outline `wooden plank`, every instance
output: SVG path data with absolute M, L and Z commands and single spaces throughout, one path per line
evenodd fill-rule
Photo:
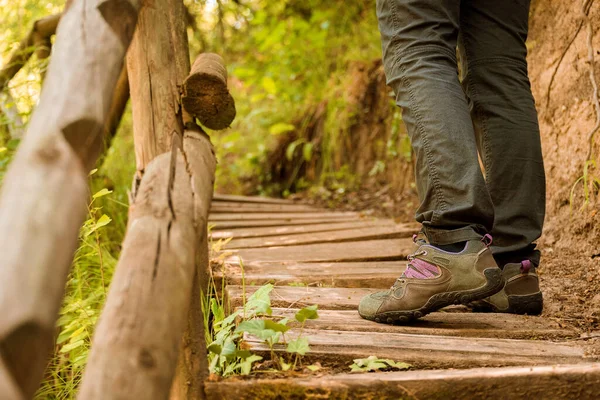
M 304 219 L 300 225 L 275 226 L 259 227 L 236 228 L 226 229 L 227 228 L 216 229 L 211 232 L 211 239 L 236 238 L 246 238 L 263 237 L 280 236 L 305 233 L 330 232 L 332 231 L 350 229 L 363 229 L 378 226 L 393 226 L 397 225 L 391 220 L 387 220 L 369 219 L 365 218 L 357 221 L 355 220 L 350 222 L 340 221 L 333 221 L 325 223 L 309 224 L 305 224 Z M 410 227 L 416 232 L 419 228 L 414 224 L 401 224 L 408 229 Z
M 234 249 L 257 248 L 279 246 L 285 246 L 302 245 L 324 243 L 334 243 L 364 240 L 403 238 L 409 237 L 415 232 L 411 227 L 407 228 L 401 225 L 392 226 L 390 225 L 376 226 L 359 229 L 352 229 L 333 231 L 328 232 L 285 235 L 270 237 L 233 239 L 224 247 L 227 249 Z
M 349 217 L 345 218 L 332 218 L 296 219 L 276 219 L 233 221 L 210 221 L 209 224 L 212 228 L 212 231 L 222 230 L 224 229 L 228 230 L 236 228 L 272 227 L 277 227 L 301 225 L 320 224 L 328 223 L 331 224 L 335 224 L 349 222 L 355 222 L 362 221 L 354 217 Z
M 534 399 L 557 400 L 571 399 L 588 400 L 597 399 L 600 385 L 600 363 L 585 364 L 521 367 L 483 368 L 396 372 L 360 374 L 342 374 L 300 378 L 240 380 L 230 379 L 218 382 L 209 382 L 206 386 L 207 398 L 213 400 L 238 399 L 242 400 L 251 399 L 313 398 L 317 394 L 324 394 L 329 400 L 364 399 L 417 399 L 440 400 L 491 399 L 527 400 Z
M 366 320 L 360 317 L 356 310 L 319 310 L 319 318 L 315 320 L 306 320 L 305 328 L 319 330 L 333 330 L 357 332 L 400 333 L 412 334 L 491 338 L 512 339 L 558 339 L 575 338 L 579 336 L 576 331 L 562 328 L 554 321 L 540 317 L 508 314 L 436 312 L 429 314 L 422 319 L 413 322 L 409 325 L 395 325 L 381 324 Z M 291 325 L 296 326 L 294 318 L 297 309 L 281 308 L 273 308 L 273 315 L 287 317 L 292 321 Z
M 269 213 L 265 212 L 257 213 L 238 213 L 216 214 L 211 214 L 209 217 L 209 221 L 245 221 L 250 220 L 289 219 L 289 220 L 296 219 L 316 219 L 320 218 L 327 219 L 343 218 L 354 217 L 358 218 L 360 214 L 353 212 L 329 212 L 300 213 Z
M 251 203 L 276 204 L 295 204 L 291 200 L 279 199 L 265 197 L 253 196 L 227 195 L 229 194 L 215 194 L 213 197 L 213 202 L 217 203 L 220 202 L 228 202 Z
M 409 363 L 415 368 L 463 368 L 481 366 L 536 365 L 561 362 L 576 363 L 585 362 L 583 349 L 576 345 L 546 341 L 521 340 L 507 339 L 405 334 L 404 333 L 358 332 L 330 330 L 315 330 L 314 329 L 291 329 L 285 333 L 286 341 L 293 340 L 300 336 L 307 338 L 310 345 L 309 356 L 324 361 L 338 363 L 347 362 L 351 364 L 353 359 L 374 356 Z M 251 335 L 244 334 L 245 347 L 254 352 L 267 352 L 271 349 L 264 341 Z M 275 352 L 285 352 L 286 345 L 282 343 L 274 346 Z
M 233 212 L 237 213 L 262 212 L 274 213 L 289 212 L 313 212 L 326 211 L 326 210 L 302 204 L 280 204 L 258 203 L 246 203 L 224 202 L 215 202 L 211 208 L 210 213 L 229 213 Z
M 273 307 L 303 307 L 309 305 L 318 305 L 319 309 L 346 310 L 357 310 L 360 299 L 366 295 L 381 289 L 359 288 L 324 288 L 308 287 L 276 286 L 271 293 L 271 301 Z M 232 285 L 226 287 L 226 294 L 232 307 L 237 307 L 242 305 L 242 294 L 245 290 L 246 296 L 248 297 L 257 290 L 260 286 L 245 286 L 244 290 L 242 286 Z
M 244 271 L 243 280 L 240 265 L 225 264 L 224 271 L 214 271 L 213 276 L 217 279 L 221 279 L 226 276 L 227 284 L 234 285 L 241 285 L 244 281 L 252 285 L 261 285 L 269 283 L 283 286 L 296 283 L 313 286 L 322 286 L 348 288 L 389 288 L 405 269 L 406 261 L 375 261 L 371 262 L 314 263 L 278 262 L 254 263 L 244 264 Z
M 227 258 L 226 262 L 237 264 L 243 261 L 245 265 L 252 262 L 295 261 L 311 262 L 374 261 L 382 261 L 405 260 L 406 256 L 415 249 L 412 239 L 404 238 L 353 242 L 318 244 L 300 245 L 296 246 L 233 250 L 235 254 Z

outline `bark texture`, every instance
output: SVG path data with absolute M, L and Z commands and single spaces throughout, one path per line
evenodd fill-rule
M 154 157 L 169 150 L 173 134 L 183 135 L 180 89 L 190 70 L 189 53 L 186 30 L 186 12 L 182 0 L 164 0 L 159 2 L 148 2 L 140 12 L 137 29 L 128 54 L 127 59 L 132 102 L 137 169 L 141 174 Z
M 53 56 L 38 107 L 33 115 L 24 139 L 5 178 L 0 196 L 0 321 L 0 357 L 4 366 L 0 371 L 11 375 L 0 379 L 0 383 L 14 381 L 24 398 L 31 398 L 41 379 L 48 355 L 52 348 L 55 323 L 63 295 L 67 275 L 77 243 L 78 232 L 86 211 L 87 187 L 87 173 L 99 152 L 103 129 L 125 54 L 135 26 L 139 4 L 136 0 L 75 1 L 61 20 Z M 0 387 L 0 393 L 10 393 L 8 388 Z
M 236 112 L 234 100 L 227 89 L 227 71 L 222 57 L 217 54 L 211 53 L 206 53 L 198 56 L 193 65 L 189 77 L 184 81 L 182 102 L 184 107 L 187 112 L 199 120 L 202 124 L 210 129 L 217 130 L 221 130 L 229 127 L 235 118 Z
M 129 227 L 105 308 L 95 333 L 90 358 L 79 395 L 79 399 L 164 399 L 168 397 L 176 369 L 182 334 L 186 328 L 192 288 L 197 272 L 196 261 L 208 257 L 205 230 L 214 176 L 215 162 L 210 143 L 207 138 L 196 132 L 186 132 L 183 145 L 175 145 L 171 152 L 160 155 L 148 165 L 130 212 Z M 199 353 L 205 355 L 206 349 L 202 346 L 203 334 L 196 325 L 194 331 L 199 336 L 189 337 L 184 346 L 184 356 L 190 357 L 189 379 L 194 380 L 206 366 L 196 361 Z M 180 398 L 202 398 L 203 394 L 201 385 L 199 393 Z M 196 387 L 186 380 L 180 383 L 191 389 Z M 176 393 L 184 393 L 183 388 Z

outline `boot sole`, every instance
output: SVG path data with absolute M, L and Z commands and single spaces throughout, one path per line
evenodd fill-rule
M 509 307 L 505 309 L 498 308 L 493 304 L 488 301 L 478 302 L 484 304 L 477 304 L 473 305 L 473 311 L 476 312 L 499 313 L 508 313 L 522 315 L 540 315 L 543 310 L 543 296 L 541 292 L 538 292 L 530 295 L 508 295 L 508 301 Z
M 462 304 L 466 305 L 474 301 L 483 299 L 492 295 L 500 291 L 504 286 L 504 280 L 501 268 L 490 268 L 483 271 L 487 281 L 485 286 L 475 289 L 461 291 L 447 292 L 437 294 L 430 297 L 426 304 L 422 307 L 418 309 L 407 311 L 392 311 L 371 316 L 360 314 L 365 319 L 381 323 L 396 324 L 409 322 L 421 318 L 430 313 L 450 305 Z

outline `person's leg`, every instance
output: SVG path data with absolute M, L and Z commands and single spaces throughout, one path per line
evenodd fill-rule
M 486 183 L 494 206 L 495 218 L 492 233 L 494 239 L 493 254 L 502 269 L 506 284 L 503 290 L 489 298 L 473 304 L 476 310 L 525 314 L 541 314 L 543 306 L 543 298 L 539 286 L 536 270 L 541 255 L 533 243 L 541 235 L 545 209 L 545 180 L 537 115 L 528 77 L 526 58 L 527 51 L 525 43 L 528 27 L 529 0 L 463 0 L 461 6 L 460 31 L 460 42 L 463 85 L 468 96 L 486 176 Z
M 537 115 L 528 77 L 526 57 L 526 41 L 528 29 L 529 0 L 462 0 L 460 16 L 460 43 L 463 86 L 468 96 L 472 116 L 478 137 L 479 147 L 485 170 L 487 188 L 491 196 L 495 215 L 494 225 L 491 233 L 494 239 L 492 250 L 496 259 L 501 266 L 507 263 L 518 263 L 524 259 L 530 259 L 535 265 L 539 264 L 539 254 L 532 243 L 541 236 L 545 210 L 545 179 Z
M 456 47 L 459 27 L 460 0 L 377 0 L 377 10 L 382 41 L 384 65 L 388 84 L 395 90 L 397 104 L 402 108 L 402 113 L 416 158 L 416 184 L 421 203 L 417 211 L 417 221 L 422 223 L 425 235 L 432 244 L 443 245 L 477 238 L 493 228 L 493 207 L 478 162 L 476 141 L 468 105 L 457 75 Z
M 404 119 L 416 157 L 416 180 L 421 204 L 417 212 L 417 220 L 422 223 L 424 232 L 430 243 L 415 238 L 416 249 L 408 258 L 406 269 L 389 290 L 365 296 L 360 302 L 358 312 L 365 319 L 390 323 L 408 321 L 451 304 L 467 303 L 493 295 L 504 287 L 504 280 L 489 248 L 489 235 L 481 236 L 493 226 L 493 207 L 478 162 L 475 136 L 467 102 L 457 76 L 456 46 L 458 34 L 460 0 L 378 0 L 377 9 L 384 53 L 384 63 L 387 80 L 395 92 L 398 105 L 402 107 Z M 460 248 L 447 251 L 448 247 L 457 247 L 460 242 Z

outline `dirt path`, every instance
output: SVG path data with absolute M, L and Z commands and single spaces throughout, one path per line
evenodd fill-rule
M 261 284 L 272 283 L 276 286 L 271 294 L 274 314 L 288 317 L 304 306 L 318 304 L 320 319 L 306 322 L 302 334 L 308 337 L 312 349 L 305 360 L 324 366 L 317 374 L 293 375 L 276 379 L 253 379 L 242 382 L 234 378 L 210 384 L 208 390 L 209 398 L 309 398 L 317 394 L 322 398 L 387 398 L 406 396 L 414 398 L 464 398 L 467 389 L 473 397 L 511 394 L 509 398 L 531 398 L 542 395 L 546 398 L 594 398 L 593 385 L 600 385 L 600 364 L 595 362 L 592 336 L 564 318 L 469 313 L 464 307 L 449 307 L 406 326 L 383 325 L 361 319 L 356 311 L 359 299 L 367 293 L 389 287 L 405 268 L 405 258 L 412 248 L 411 234 L 418 228 L 412 224 L 400 224 L 390 219 L 368 217 L 358 212 L 335 212 L 279 200 L 232 196 L 215 196 L 210 220 L 215 226 L 212 232 L 213 238 L 232 237 L 226 248 L 231 253 L 225 261 L 222 271 L 215 271 L 215 278 L 225 279 L 227 296 L 232 307 L 240 306 L 244 295 L 248 298 Z M 391 359 L 412 364 L 411 371 L 347 375 L 353 359 L 371 356 Z M 248 335 L 244 342 L 253 351 L 261 354 L 270 351 L 263 341 Z M 294 325 L 285 337 L 293 338 L 299 335 L 300 327 Z M 557 387 L 555 381 L 569 378 L 570 385 Z M 516 388 L 514 383 L 522 379 L 528 383 Z M 556 293 L 549 295 L 552 311 Z M 276 352 L 285 352 L 284 347 L 276 347 Z M 242 266 L 245 284 L 242 288 Z

